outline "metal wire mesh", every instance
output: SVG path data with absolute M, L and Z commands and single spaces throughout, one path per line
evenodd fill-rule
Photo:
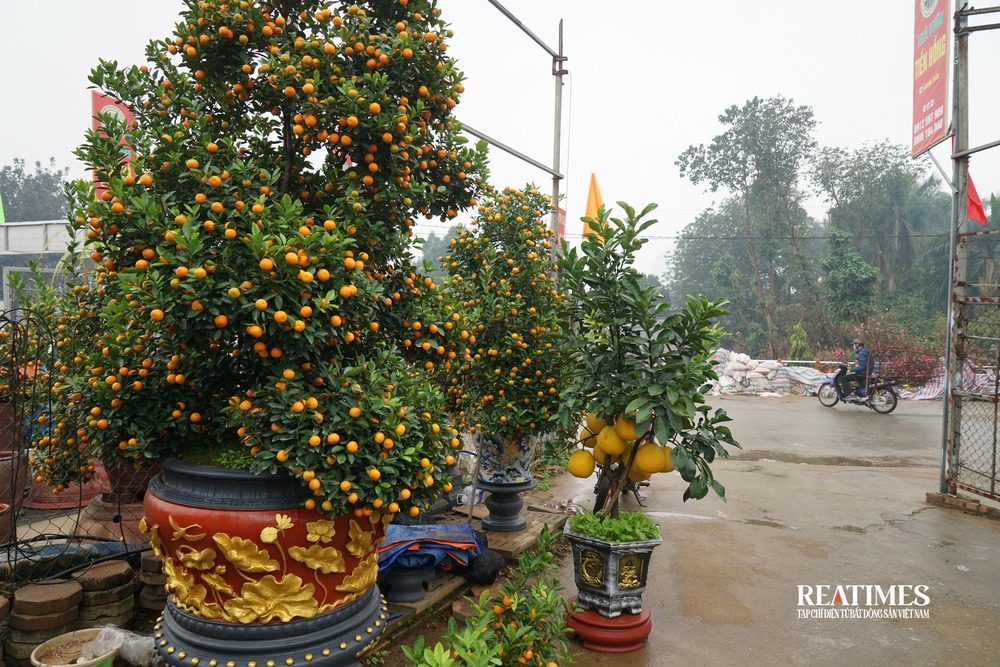
M 142 515 L 141 498 L 148 480 L 148 471 L 88 459 L 86 451 L 66 445 L 60 452 L 42 447 L 52 427 L 54 370 L 75 346 L 75 341 L 88 333 L 85 326 L 68 336 L 60 332 L 50 315 L 27 310 L 0 312 L 0 582 L 7 591 L 29 582 L 59 575 L 101 559 L 126 556 L 145 549 L 145 539 L 137 527 Z M 59 454 L 67 458 L 67 471 L 93 467 L 93 477 L 82 481 L 69 474 L 63 479 L 44 480 L 33 468 L 39 456 Z
M 956 466 L 953 470 L 953 477 L 956 483 L 970 490 L 981 491 L 984 495 L 995 496 L 1000 490 L 997 486 L 997 404 L 993 402 L 969 400 L 962 405 L 961 437 Z

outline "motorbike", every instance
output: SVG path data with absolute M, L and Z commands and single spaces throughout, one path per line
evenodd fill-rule
M 598 478 L 594 488 L 595 497 L 594 514 L 602 511 L 609 500 L 612 491 L 611 486 L 611 478 L 605 473 L 604 468 L 601 464 L 597 464 Z M 649 481 L 642 481 L 638 482 L 628 479 L 622 489 L 621 494 L 631 493 L 635 497 L 637 504 L 641 507 L 645 507 L 643 501 L 645 498 L 640 494 L 640 490 L 650 486 Z M 611 464 L 613 469 L 620 464 Z
M 896 381 L 891 378 L 882 377 L 876 373 L 869 375 L 867 386 L 862 385 L 855 387 L 845 396 L 841 391 L 838 380 L 848 372 L 846 363 L 840 363 L 834 375 L 823 383 L 818 389 L 817 394 L 819 402 L 826 407 L 832 407 L 841 401 L 868 407 L 880 414 L 890 414 L 897 406 L 898 398 L 893 386 Z

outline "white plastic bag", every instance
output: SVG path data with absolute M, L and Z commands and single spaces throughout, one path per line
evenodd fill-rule
M 90 660 L 108 654 L 117 649 L 119 657 L 131 664 L 142 666 L 153 664 L 155 648 L 153 637 L 140 635 L 111 625 L 102 628 L 95 638 L 84 644 L 81 648 L 80 660 Z

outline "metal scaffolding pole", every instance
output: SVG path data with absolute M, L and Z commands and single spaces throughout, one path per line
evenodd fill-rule
M 552 178 L 552 200 L 553 208 L 550 221 L 550 227 L 556 240 L 553 250 L 558 246 L 558 218 L 561 181 L 564 177 L 560 172 L 563 76 L 569 72 L 563 66 L 567 59 L 563 54 L 563 20 L 559 21 L 558 40 L 558 49 L 553 49 L 537 36 L 497 0 L 487 0 L 552 57 L 552 73 L 555 78 L 553 156 L 551 169 L 546 168 L 536 161 L 484 134 L 472 130 L 466 125 L 466 130 L 493 145 L 551 174 Z

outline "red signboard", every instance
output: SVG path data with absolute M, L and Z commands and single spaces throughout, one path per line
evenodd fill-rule
M 98 117 L 100 113 L 117 115 L 128 127 L 132 125 L 134 116 L 127 106 L 111 97 L 92 91 L 92 126 L 94 130 L 98 130 L 103 126 Z M 121 150 L 125 163 L 123 170 L 123 175 L 131 174 L 131 169 L 128 165 L 132 158 L 131 148 L 123 141 Z M 97 193 L 99 197 L 104 189 L 98 184 Z M 94 177 L 95 184 L 99 181 L 95 172 Z
M 943 140 L 947 135 L 947 117 L 950 29 L 950 0 L 915 0 L 913 117 L 912 136 L 912 156 L 917 156 Z

